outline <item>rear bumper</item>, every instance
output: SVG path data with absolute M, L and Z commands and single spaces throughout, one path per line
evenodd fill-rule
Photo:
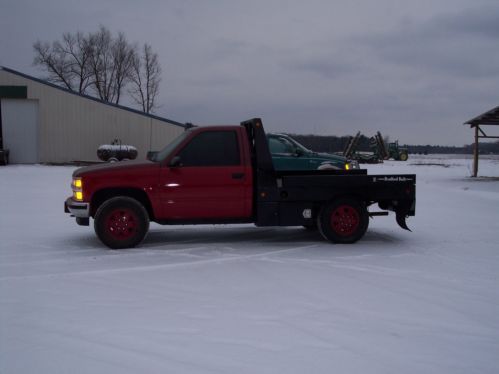
M 70 197 L 65 201 L 64 205 L 64 209 L 65 213 L 69 213 L 73 216 L 79 218 L 89 218 L 90 216 L 90 204 L 88 203 L 80 202 L 76 202 Z

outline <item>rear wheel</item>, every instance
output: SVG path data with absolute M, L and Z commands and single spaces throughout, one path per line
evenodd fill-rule
M 148 214 L 143 205 L 133 198 L 122 196 L 118 196 L 110 199 L 104 202 L 98 209 L 95 215 L 94 228 L 97 235 L 104 244 L 113 249 L 130 248 L 139 244 L 144 238 L 147 233 L 149 226 L 149 219 Z
M 353 243 L 359 240 L 365 233 L 368 227 L 369 219 L 367 210 L 364 204 L 353 198 L 341 198 L 332 202 L 324 207 L 318 217 L 318 226 L 321 233 L 325 239 L 335 243 Z

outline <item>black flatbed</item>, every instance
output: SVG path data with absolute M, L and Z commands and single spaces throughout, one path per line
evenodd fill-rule
M 324 209 L 329 206 L 333 206 L 337 201 L 356 201 L 365 211 L 360 215 L 386 215 L 382 212 L 367 211 L 367 208 L 377 204 L 378 210 L 395 212 L 397 222 L 403 229 L 408 229 L 405 221 L 406 217 L 415 216 L 416 188 L 416 174 L 393 174 L 369 175 L 365 169 L 337 170 L 278 171 L 274 170 L 272 160 L 261 119 L 255 118 L 241 123 L 246 129 L 251 145 L 255 184 L 255 225 L 260 226 L 285 226 L 302 225 L 308 227 L 321 226 L 321 216 L 324 221 Z

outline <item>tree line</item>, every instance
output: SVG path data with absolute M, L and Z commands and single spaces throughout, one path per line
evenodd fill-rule
M 405 145 L 403 146 L 409 149 L 409 153 L 438 154 L 473 154 L 474 148 L 474 144 L 469 144 L 461 147 L 450 146 L 430 145 Z M 482 154 L 499 154 L 499 142 L 479 142 L 479 152 Z
M 141 48 L 136 44 L 130 43 L 122 32 L 113 35 L 106 27 L 100 26 L 96 32 L 84 33 L 80 32 L 63 34 L 61 40 L 56 40 L 51 43 L 38 40 L 33 45 L 35 55 L 33 64 L 48 73 L 47 80 L 77 93 L 95 96 L 106 102 L 119 104 L 126 93 L 140 108 L 143 112 L 150 113 L 157 107 L 157 99 L 161 77 L 161 67 L 159 63 L 158 56 L 146 42 Z
M 343 152 L 350 138 L 349 136 L 344 136 L 340 137 L 334 136 L 304 135 L 288 134 L 293 138 L 308 148 L 317 152 L 325 152 L 330 153 Z M 465 145 L 461 147 L 451 146 L 429 145 L 414 145 L 400 144 L 400 147 L 407 148 L 409 153 L 416 154 L 473 154 L 474 144 Z M 480 153 L 487 154 L 499 154 L 499 142 L 488 142 L 479 144 Z M 363 135 L 361 135 L 359 139 L 357 150 L 368 152 L 373 150 L 370 147 L 370 138 Z M 388 144 L 390 138 L 385 138 L 385 144 Z

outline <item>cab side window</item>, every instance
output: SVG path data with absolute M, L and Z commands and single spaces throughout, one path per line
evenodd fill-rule
M 269 144 L 270 152 L 273 154 L 281 153 L 279 154 L 288 153 L 293 153 L 293 147 L 289 142 L 284 139 L 275 137 L 270 137 L 269 140 Z
M 181 165 L 185 167 L 194 166 L 231 166 L 240 165 L 241 161 L 237 135 L 236 131 L 207 131 L 199 134 L 192 139 L 179 153 L 180 161 Z

